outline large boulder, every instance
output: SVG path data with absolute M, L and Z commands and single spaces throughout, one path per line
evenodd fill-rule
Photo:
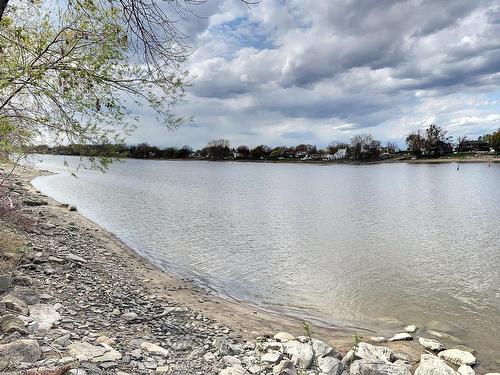
M 21 339 L 22 340 L 17 340 L 7 344 L 0 345 L 0 356 L 10 362 L 18 363 L 21 362 L 33 363 L 39 360 L 41 356 L 41 351 L 38 344 L 37 340 Z
M 344 367 L 342 363 L 339 359 L 332 357 L 327 357 L 321 357 L 317 358 L 317 365 L 321 372 L 321 374 L 328 375 L 341 375 L 344 369 Z
M 356 357 L 363 359 L 375 361 L 390 362 L 393 356 L 393 351 L 388 348 L 379 346 L 376 346 L 363 342 L 358 344 L 357 348 L 354 351 Z
M 466 365 L 462 365 L 457 369 L 458 374 L 463 375 L 475 375 L 475 371 L 470 366 Z
M 340 354 L 336 351 L 330 346 L 324 342 L 318 339 L 312 338 L 311 341 L 313 350 L 316 357 L 325 357 L 327 356 L 336 357 Z
M 292 340 L 284 343 L 283 348 L 284 353 L 290 355 L 292 361 L 296 367 L 303 369 L 307 369 L 311 365 L 314 355 L 312 347 L 309 343 L 302 343 L 296 340 Z
M 476 358 L 472 353 L 465 351 L 457 349 L 450 349 L 442 351 L 438 355 L 439 357 L 445 360 L 460 366 L 463 365 L 472 365 L 476 364 Z
M 349 371 L 350 375 L 411 375 L 410 368 L 412 366 L 399 360 L 393 363 L 378 360 L 360 359 L 362 360 L 357 360 L 352 363 Z
M 449 366 L 445 362 L 439 358 L 433 355 L 429 354 L 422 354 L 421 357 L 420 363 L 415 371 L 414 375 L 456 375 L 454 370 Z

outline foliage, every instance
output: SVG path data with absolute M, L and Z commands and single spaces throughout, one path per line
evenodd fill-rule
M 370 160 L 374 160 L 379 158 L 381 151 L 381 142 L 373 138 L 373 136 L 369 134 L 359 134 L 352 137 L 351 141 L 350 152 L 351 156 L 355 159 Z
M 231 156 L 231 152 L 230 145 L 229 141 L 225 139 L 215 139 L 217 140 L 212 140 L 207 143 L 206 149 L 208 157 L 214 159 L 223 159 Z
M 258 145 L 250 151 L 250 154 L 253 159 L 261 159 L 269 157 L 272 151 L 270 147 L 265 145 Z
M 440 127 L 435 124 L 431 124 L 425 131 L 423 136 L 419 130 L 418 132 L 409 134 L 406 140 L 409 152 L 416 156 L 423 156 L 421 155 L 437 157 L 452 152 L 451 139 L 452 138 L 446 137 L 447 131 L 441 127 Z
M 500 152 L 500 128 L 495 132 L 490 134 L 486 134 L 486 135 L 482 137 L 491 147 L 495 149 L 496 152 Z
M 75 143 L 104 144 L 117 143 L 134 129 L 139 119 L 131 113 L 130 107 L 148 106 L 167 127 L 174 128 L 184 121 L 171 113 L 172 107 L 183 97 L 183 89 L 188 83 L 187 73 L 181 71 L 182 53 L 177 58 L 157 55 L 154 60 L 156 68 L 130 56 L 130 28 L 124 23 L 122 9 L 112 4 L 96 3 L 91 1 L 79 2 L 69 1 L 58 6 L 41 2 L 21 2 L 10 5 L 0 22 L 0 134 L 0 153 L 6 155 L 29 152 L 33 144 L 40 139 L 48 140 L 53 144 Z M 170 44 L 170 51 L 177 48 Z

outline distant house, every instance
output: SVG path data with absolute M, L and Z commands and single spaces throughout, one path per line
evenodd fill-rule
M 487 142 L 480 139 L 476 140 L 466 140 L 460 147 L 460 151 L 463 152 L 490 152 L 490 146 Z
M 345 148 L 341 149 L 339 149 L 333 156 L 334 160 L 344 159 L 347 158 L 347 149 Z

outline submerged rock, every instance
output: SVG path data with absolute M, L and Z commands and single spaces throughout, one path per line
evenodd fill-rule
M 424 337 L 419 337 L 418 341 L 420 345 L 424 347 L 429 350 L 436 351 L 444 350 L 445 346 L 440 342 L 436 340 L 423 338 Z
M 408 333 L 413 333 L 417 331 L 417 327 L 414 325 L 408 325 L 404 327 L 404 330 Z
M 387 340 L 391 342 L 396 341 L 402 341 L 413 340 L 413 338 L 410 334 L 406 333 L 398 333 Z

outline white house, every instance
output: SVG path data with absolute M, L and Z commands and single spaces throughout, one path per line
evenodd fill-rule
M 346 158 L 347 156 L 347 149 L 345 148 L 341 149 L 337 149 L 339 150 L 333 155 L 333 160 L 337 160 Z

